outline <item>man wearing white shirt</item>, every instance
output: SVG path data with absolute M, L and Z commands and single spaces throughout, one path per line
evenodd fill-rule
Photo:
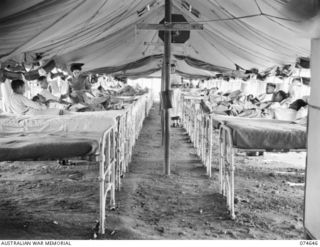
M 14 114 L 23 115 L 36 111 L 46 110 L 47 108 L 48 107 L 42 105 L 27 98 L 23 95 L 25 92 L 25 85 L 24 81 L 17 79 L 19 80 L 14 80 L 11 82 L 11 86 L 13 91 L 13 93 L 11 97 L 11 108 Z
M 47 79 L 45 76 L 40 76 L 38 79 L 39 84 L 40 82 L 41 91 L 38 93 L 41 95 L 47 100 L 50 100 L 59 101 L 60 99 L 52 94 L 48 84 Z
M 42 76 L 38 78 L 38 82 L 40 83 L 41 90 L 39 93 L 39 95 L 43 96 L 45 100 L 45 101 L 49 107 L 50 108 L 66 109 L 69 105 L 69 103 L 65 101 L 61 100 L 61 96 L 60 98 L 53 95 L 49 86 L 49 82 L 48 84 L 47 79 L 45 76 Z
M 2 110 L 7 113 L 12 113 L 11 106 L 11 96 L 13 93 L 12 89 L 11 88 L 11 81 L 8 79 L 7 79 L 3 82 L 5 83 L 0 83 L 0 89 L 2 93 Z

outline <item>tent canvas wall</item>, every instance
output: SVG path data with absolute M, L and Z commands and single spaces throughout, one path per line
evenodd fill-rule
M 98 0 L 93 2 L 89 0 L 80 1 L 64 0 L 42 0 L 24 1 L 14 0 L 12 1 L 1 1 L 0 16 L 1 20 L 0 31 L 0 62 L 10 58 L 22 61 L 27 57 L 39 53 L 46 58 L 53 58 L 61 64 L 69 64 L 73 62 L 83 62 L 85 71 L 115 67 L 140 60 L 142 58 L 163 53 L 163 46 L 153 45 L 162 42 L 159 38 L 156 30 L 137 30 L 136 25 L 140 23 L 158 23 L 164 18 L 164 0 Z M 249 0 L 219 0 L 215 1 L 203 0 L 172 0 L 173 13 L 182 14 L 189 23 L 199 23 L 204 24 L 204 30 L 191 31 L 190 38 L 184 45 L 173 45 L 172 54 L 189 57 L 213 65 L 232 70 L 236 69 L 236 64 L 246 69 L 257 68 L 262 70 L 277 64 L 294 63 L 298 56 L 309 56 L 310 48 L 309 40 L 301 35 L 301 27 L 297 25 L 301 19 L 287 11 L 287 1 L 269 0 L 261 0 L 257 1 Z M 194 68 L 183 63 L 177 65 L 176 70 L 187 73 Z M 157 68 L 157 64 L 149 64 L 148 71 Z M 143 11 L 147 6 L 149 6 L 149 11 Z M 206 75 L 210 72 L 201 71 Z
M 319 129 L 320 117 L 320 77 L 320 39 L 314 39 L 312 42 L 311 65 L 311 96 L 309 104 L 309 115 L 308 138 L 308 151 L 307 155 L 306 178 L 305 201 L 305 213 L 304 222 L 307 233 L 314 238 L 320 239 L 320 215 L 319 217 L 320 209 L 320 156 L 319 152 L 320 146 L 320 133 Z

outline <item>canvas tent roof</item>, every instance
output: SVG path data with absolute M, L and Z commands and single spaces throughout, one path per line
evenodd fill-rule
M 58 64 L 69 64 L 75 62 L 85 63 L 83 70 L 102 73 L 115 72 L 131 75 L 150 74 L 158 70 L 161 65 L 161 56 L 155 56 L 163 53 L 163 47 L 156 31 L 148 30 L 136 30 L 136 23 L 158 23 L 164 18 L 164 0 L 28 0 L 5 0 L 0 2 L 0 61 L 11 59 L 18 61 L 25 61 L 39 53 L 45 58 L 54 58 Z M 290 1 L 282 0 L 173 0 L 173 13 L 183 14 L 189 22 L 196 22 L 204 24 L 204 30 L 191 31 L 190 39 L 184 44 L 173 45 L 173 58 L 176 62 L 176 70 L 182 74 L 210 76 L 223 71 L 236 69 L 235 64 L 247 69 L 255 67 L 262 70 L 274 65 L 293 63 L 297 57 L 309 56 L 310 50 L 310 40 L 301 34 L 301 28 L 298 24 L 301 18 L 288 10 Z M 134 65 L 124 70 L 123 66 L 128 64 Z

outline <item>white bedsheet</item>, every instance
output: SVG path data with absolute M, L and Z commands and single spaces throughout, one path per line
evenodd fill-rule
M 16 116 L 8 114 L 0 114 L 0 131 L 7 133 L 28 133 L 32 132 L 35 133 L 40 132 L 53 133 L 62 132 L 66 133 L 71 132 L 81 132 L 85 131 L 96 132 L 102 132 L 108 129 L 116 124 L 116 117 L 124 113 L 123 109 L 118 111 L 112 111 L 90 112 L 73 113 L 68 115 L 56 116 L 49 115 L 35 116 Z
M 116 124 L 116 118 L 124 114 L 127 110 L 111 110 L 109 111 L 81 112 L 73 112 L 67 115 L 50 115 L 28 116 L 24 115 L 22 116 L 18 116 L 8 113 L 0 114 L 0 132 L 7 133 L 40 133 L 38 132 L 47 133 L 56 133 L 63 132 L 61 133 L 78 132 L 103 132 Z M 138 106 L 149 100 L 151 93 L 136 97 L 138 100 L 132 104 L 132 110 L 134 113 L 140 109 Z

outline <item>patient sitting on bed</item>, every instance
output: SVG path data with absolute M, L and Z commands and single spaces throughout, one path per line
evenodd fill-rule
M 37 102 L 39 102 L 43 103 L 50 108 L 67 109 L 72 104 L 66 101 L 65 101 L 58 97 L 53 95 L 49 87 L 49 84 L 46 77 L 45 76 L 41 76 L 37 79 L 40 84 L 42 90 L 40 92 L 37 96 Z
M 43 96 L 47 100 L 51 100 L 58 101 L 61 99 L 51 93 L 51 87 L 50 89 L 49 84 L 46 77 L 44 76 L 40 76 L 37 81 L 38 81 L 39 85 L 40 83 L 41 90 L 39 94 Z
M 11 106 L 13 113 L 20 115 L 62 115 L 64 111 L 57 109 L 49 109 L 44 105 L 42 105 L 27 98 L 23 95 L 25 92 L 25 84 L 23 80 L 17 79 L 18 80 L 13 80 L 11 83 L 12 91 L 13 89 L 13 94 L 11 100 Z

